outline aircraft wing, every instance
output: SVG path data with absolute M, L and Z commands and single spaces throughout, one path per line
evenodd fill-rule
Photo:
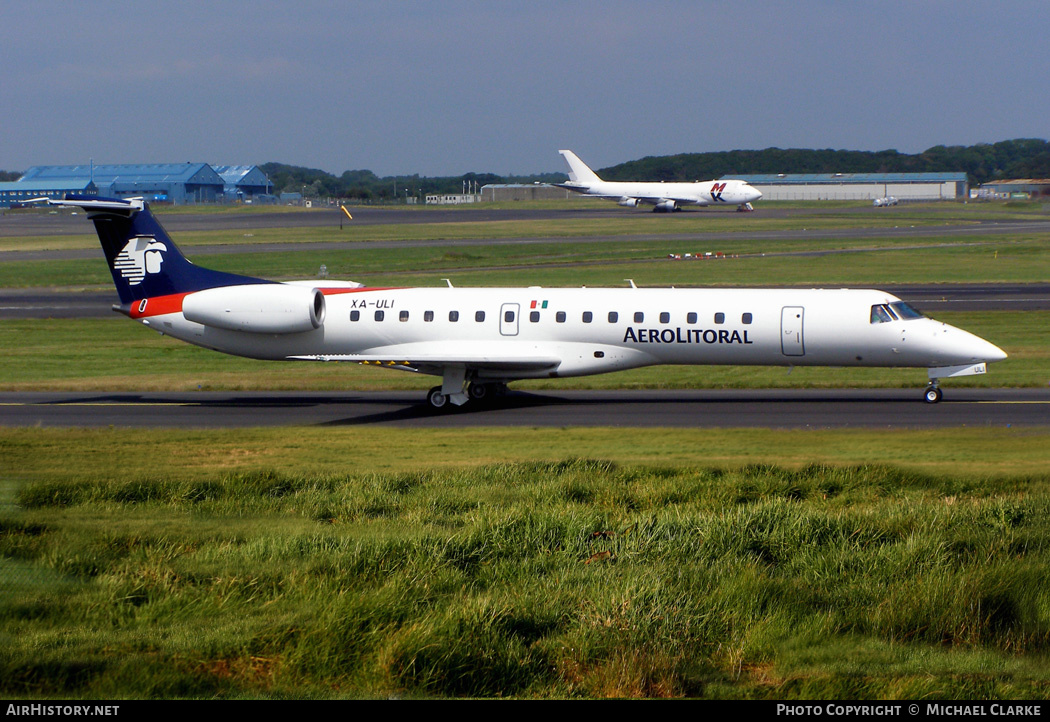
M 661 194 L 663 195 L 645 196 L 634 196 L 638 202 L 652 205 L 656 205 L 670 201 L 682 204 L 694 204 L 698 203 L 699 197 L 695 194 L 691 195 L 677 194 Z
M 294 360 L 338 361 L 390 367 L 429 373 L 451 366 L 459 366 L 471 369 L 485 369 L 503 371 L 539 371 L 556 368 L 563 360 L 556 356 L 540 353 L 538 349 L 504 350 L 488 346 L 473 353 L 470 348 L 430 348 L 436 344 L 419 343 L 376 349 L 372 352 L 356 354 L 324 354 L 289 357 Z

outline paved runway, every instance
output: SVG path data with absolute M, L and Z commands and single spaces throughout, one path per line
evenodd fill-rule
M 922 389 L 593 391 L 512 392 L 494 405 L 437 412 L 425 404 L 423 392 L 267 393 L 209 392 L 185 393 L 0 393 L 0 426 L 178 428 L 235 428 L 283 425 L 329 426 L 380 425 L 395 427 L 460 428 L 495 426 L 536 427 L 806 428 L 927 429 L 957 427 L 1011 427 L 1050 426 L 1050 389 L 964 389 L 945 384 L 944 402 L 932 406 L 921 402 Z
M 606 219 L 627 215 L 654 216 L 648 209 L 622 209 L 611 202 L 595 201 L 593 207 L 496 209 L 480 204 L 476 207 L 349 207 L 354 219 L 349 222 L 338 208 L 286 211 L 268 211 L 260 209 L 230 213 L 158 212 L 159 220 L 170 233 L 296 227 L 337 227 L 341 224 L 368 225 L 431 223 L 468 223 L 492 221 Z M 905 205 L 894 208 L 874 209 L 870 207 L 830 208 L 817 209 L 764 207 L 760 203 L 755 214 L 763 218 L 811 217 L 815 214 L 822 216 L 859 216 L 874 214 L 884 218 L 901 217 L 900 234 L 917 235 L 948 227 L 959 233 L 1045 232 L 1050 225 L 1050 218 L 1041 218 L 974 221 L 972 217 L 960 214 L 955 225 L 911 226 L 914 213 L 928 210 Z M 0 238 L 38 236 L 83 235 L 93 233 L 83 214 L 64 211 L 49 212 L 40 210 L 7 212 L 0 216 Z M 704 216 L 738 216 L 734 208 L 683 208 L 682 216 L 696 216 L 696 234 L 705 234 Z M 816 233 L 841 233 L 841 231 L 813 231 L 799 231 L 805 239 Z M 869 229 L 874 235 L 882 235 L 886 228 Z M 946 206 L 934 209 L 943 216 Z

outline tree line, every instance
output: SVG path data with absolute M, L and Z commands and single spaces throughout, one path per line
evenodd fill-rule
M 552 173 L 523 176 L 502 176 L 490 173 L 468 173 L 460 176 L 438 177 L 421 176 L 417 174 L 381 177 L 369 170 L 348 170 L 337 176 L 325 171 L 272 162 L 258 166 L 274 184 L 274 193 L 291 192 L 303 193 L 308 197 L 330 197 L 369 201 L 387 201 L 397 198 L 413 197 L 422 198 L 431 194 L 461 194 L 468 188 L 479 189 L 486 184 L 520 183 L 546 183 L 563 182 L 568 177 L 563 173 Z
M 935 146 L 917 154 L 905 154 L 895 150 L 863 151 L 820 149 L 787 149 L 741 150 L 648 157 L 597 170 L 605 180 L 671 181 L 705 180 L 734 175 L 776 173 L 874 173 L 965 172 L 971 185 L 1012 178 L 1050 178 L 1050 143 L 1041 139 L 1015 139 L 994 143 L 969 146 Z M 397 176 L 379 177 L 370 170 L 345 171 L 339 177 L 324 171 L 277 163 L 267 163 L 260 166 L 274 184 L 275 192 L 304 192 L 313 196 L 383 201 L 398 197 L 461 193 L 468 184 L 476 185 L 518 183 L 560 183 L 568 179 L 565 173 L 550 173 L 521 176 L 502 176 L 490 173 L 471 173 L 454 177 Z
M 935 146 L 917 154 L 903 154 L 895 150 L 873 151 L 786 149 L 744 150 L 648 157 L 599 170 L 599 175 L 608 180 L 629 180 L 680 181 L 703 180 L 735 175 L 760 174 L 966 172 L 971 185 L 1012 178 L 1050 178 L 1050 143 L 1041 139 L 1016 139 L 996 143 L 967 146 Z
M 917 154 L 904 154 L 895 150 L 861 151 L 822 149 L 787 149 L 741 150 L 648 157 L 600 169 L 597 173 L 606 180 L 673 181 L 705 180 L 728 176 L 749 174 L 951 172 L 966 172 L 971 185 L 1012 178 L 1050 178 L 1050 143 L 1042 139 L 1015 139 L 994 143 L 969 146 L 935 146 Z M 325 171 L 269 161 L 259 166 L 273 184 L 274 193 L 291 192 L 303 193 L 308 197 L 327 197 L 379 202 L 408 197 L 422 198 L 430 194 L 458 194 L 471 186 L 479 188 L 487 184 L 561 183 L 568 179 L 566 174 L 557 172 L 518 176 L 487 173 L 468 173 L 460 176 L 434 177 L 410 175 L 380 177 L 369 170 L 348 170 L 337 176 Z M 21 173 L 0 171 L 0 181 L 15 181 Z

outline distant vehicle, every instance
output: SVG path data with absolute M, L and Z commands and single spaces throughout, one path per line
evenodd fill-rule
M 554 185 L 582 194 L 614 200 L 621 206 L 635 207 L 641 204 L 653 205 L 653 212 L 671 212 L 681 210 L 681 205 L 738 205 L 738 210 L 745 211 L 753 210 L 751 203 L 760 199 L 762 194 L 746 182 L 739 180 L 722 180 L 687 182 L 632 182 L 604 181 L 570 150 L 559 150 L 570 167 L 568 183 Z
M 898 199 L 892 196 L 888 196 L 884 197 L 875 199 L 873 203 L 874 207 L 879 207 L 894 206 L 898 204 Z

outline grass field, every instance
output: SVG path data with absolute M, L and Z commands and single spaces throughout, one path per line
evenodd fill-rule
M 1050 699 L 1050 425 L 1042 429 L 853 430 L 511 429 L 442 430 L 265 428 L 232 431 L 0 429 L 0 696 L 27 699 L 218 698 L 673 697 L 793 699 Z M 537 283 L 619 285 L 626 276 L 646 284 L 798 283 L 872 285 L 885 281 L 1048 280 L 1047 239 L 1018 235 L 912 249 L 896 239 L 878 250 L 812 258 L 743 258 L 691 263 L 658 260 L 669 252 L 696 251 L 673 240 L 518 248 L 414 249 L 411 256 L 378 249 L 294 257 L 213 256 L 204 264 L 280 277 L 312 273 L 321 262 L 350 278 L 403 285 L 457 268 L 456 284 Z M 0 322 L 0 389 L 92 390 L 426 388 L 429 379 L 348 365 L 251 362 L 184 345 L 116 316 L 111 319 Z M 664 367 L 545 385 L 642 388 L 923 385 L 920 371 Z M 1042 386 L 1050 380 L 1050 319 L 1045 312 L 937 313 L 937 317 L 988 338 L 1011 354 L 982 377 L 952 380 L 951 385 Z M 52 263 L 47 272 L 71 285 L 109 283 L 102 262 Z M 936 208 L 955 222 L 1038 213 L 1039 207 Z M 42 271 L 21 263 L 0 263 L 0 285 Z M 820 245 L 801 241 L 781 250 L 806 250 Z M 759 248 L 742 238 L 742 252 Z
M 242 432 L 0 431 L 5 467 L 21 469 L 0 486 L 0 600 L 0 687 L 8 697 L 348 697 L 427 696 L 799 698 L 1045 698 L 1050 692 L 1050 594 L 1046 589 L 1049 443 L 1045 432 L 979 431 L 913 433 L 715 431 L 642 436 L 631 430 L 428 432 L 260 430 Z M 788 448 L 795 450 L 780 466 L 753 462 Z

